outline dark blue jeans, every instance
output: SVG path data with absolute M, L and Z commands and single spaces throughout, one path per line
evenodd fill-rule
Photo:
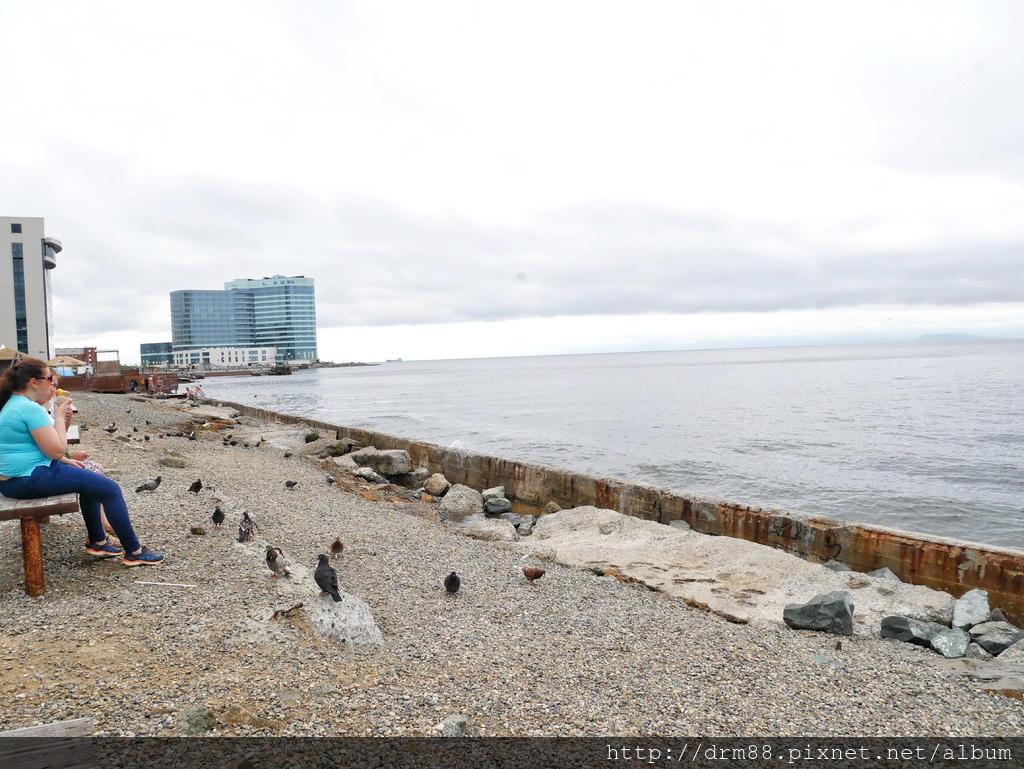
M 122 492 L 117 483 L 100 474 L 55 460 L 50 465 L 37 467 L 30 476 L 12 478 L 0 482 L 0 493 L 8 497 L 18 499 L 31 499 L 78 492 L 80 506 L 90 542 L 100 542 L 106 538 L 101 519 L 101 505 L 111 526 L 114 530 L 126 552 L 131 553 L 139 549 L 140 545 L 132 527 Z

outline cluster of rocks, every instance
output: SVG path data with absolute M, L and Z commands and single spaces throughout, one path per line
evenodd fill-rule
M 929 648 L 949 659 L 965 657 L 983 660 L 991 660 L 1024 639 L 1024 631 L 1008 622 L 999 609 L 990 610 L 987 591 L 974 589 L 954 602 L 952 616 L 948 624 L 920 620 L 904 616 L 891 616 L 883 618 L 880 628 L 881 637 L 899 640 Z M 854 605 L 850 594 L 845 591 L 834 591 L 817 595 L 806 603 L 786 605 L 782 618 L 789 627 L 824 632 L 836 635 L 852 636 Z M 899 579 L 890 571 L 884 569 L 895 579 Z M 872 576 L 885 576 L 878 571 Z
M 964 657 L 986 660 L 992 659 L 1024 639 L 1024 631 L 1008 622 L 999 609 L 990 610 L 987 591 L 971 589 L 955 602 L 952 619 L 948 625 L 932 622 L 924 622 L 901 616 L 888 617 L 883 620 L 881 628 L 882 637 L 893 638 L 929 648 L 950 659 Z

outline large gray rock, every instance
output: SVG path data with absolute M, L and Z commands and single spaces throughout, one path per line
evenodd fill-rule
M 304 608 L 308 615 L 312 629 L 316 635 L 346 644 L 381 645 L 383 641 L 383 636 L 373 617 L 367 604 L 360 599 L 347 593 L 341 592 L 341 602 L 336 602 L 329 596 L 318 596 L 304 602 Z
M 969 631 L 971 639 L 991 654 L 998 655 L 1024 638 L 1024 631 L 1006 622 L 984 622 L 971 627 Z
M 530 535 L 536 522 L 536 518 L 532 515 L 520 516 L 520 521 L 517 527 L 517 532 L 521 537 Z
M 959 658 L 965 656 L 971 643 L 970 635 L 961 628 L 945 628 L 934 636 L 931 641 L 931 648 L 947 658 Z
M 483 503 L 485 515 L 500 516 L 507 513 L 511 513 L 512 505 L 510 500 L 503 498 L 485 498 Z
M 358 465 L 372 467 L 376 472 L 386 476 L 400 475 L 410 473 L 412 469 L 411 458 L 408 451 L 396 449 L 379 451 L 371 446 L 353 452 L 349 455 Z
M 461 529 L 462 533 L 469 537 L 485 541 L 506 542 L 513 542 L 517 540 L 516 529 L 507 520 L 490 518 L 482 518 L 466 523 Z
M 902 582 L 902 580 L 891 570 L 887 567 L 884 567 L 870 572 L 869 571 L 868 576 L 889 580 L 897 582 Z
M 954 602 L 952 626 L 967 629 L 974 625 L 986 622 L 990 614 L 990 610 L 987 591 L 978 589 L 972 589 Z
M 407 473 L 388 476 L 388 480 L 396 484 L 409 489 L 417 489 L 422 487 L 424 483 L 430 475 L 429 469 L 423 468 L 419 468 Z
M 373 483 L 388 483 L 388 479 L 383 476 L 370 467 L 358 467 L 353 471 L 353 475 Z
M 453 715 L 443 720 L 436 728 L 440 732 L 442 737 L 463 737 L 468 735 L 469 731 L 469 725 L 468 716 L 464 715 Z
M 445 495 L 451 487 L 451 483 L 447 480 L 443 474 L 438 473 L 434 473 L 427 478 L 423 485 L 426 492 L 431 495 L 439 498 Z
M 439 516 L 442 521 L 458 521 L 470 516 L 483 512 L 483 501 L 479 492 L 467 486 L 461 484 L 457 484 L 450 488 L 443 498 L 439 508 Z
M 783 614 L 784 623 L 795 629 L 806 629 L 848 636 L 853 636 L 853 616 L 854 606 L 849 593 L 845 591 L 834 591 L 818 595 L 805 604 L 790 604 L 785 606 Z
M 179 734 L 186 736 L 197 736 L 213 730 L 218 725 L 213 712 L 204 706 L 196 705 L 185 708 L 179 713 L 177 719 L 177 727 Z
M 500 499 L 505 497 L 505 489 L 503 485 L 487 489 L 482 492 L 481 491 L 482 497 L 485 502 L 491 499 Z
M 930 648 L 932 640 L 940 633 L 948 628 L 937 623 L 917 620 L 902 616 L 890 616 L 884 618 L 881 623 L 880 634 L 882 638 L 890 638 Z
M 1001 652 L 1000 657 L 1001 662 L 1024 665 L 1024 639 L 1015 643 Z

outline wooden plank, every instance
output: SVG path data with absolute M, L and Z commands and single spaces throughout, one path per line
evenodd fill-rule
M 41 516 L 60 515 L 78 512 L 79 508 L 77 493 L 57 496 L 25 500 L 13 499 L 0 495 L 0 520 L 14 520 L 29 516 Z
M 0 732 L 0 737 L 91 737 L 91 717 L 82 718 L 30 727 L 25 727 L 18 729 Z
M 80 433 L 78 425 L 72 425 L 66 429 L 67 444 L 80 444 Z

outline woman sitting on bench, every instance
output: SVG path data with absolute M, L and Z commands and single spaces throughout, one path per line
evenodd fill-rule
M 0 493 L 15 499 L 33 499 L 77 492 L 88 535 L 86 553 L 103 557 L 121 556 L 126 566 L 159 565 L 164 557 L 141 546 L 133 530 L 121 489 L 115 481 L 73 464 L 60 462 L 67 450 L 66 433 L 66 413 L 71 403 L 66 400 L 55 407 L 54 420 L 36 400 L 49 393 L 53 375 L 45 362 L 35 358 L 24 358 L 20 363 L 12 364 L 0 379 Z M 101 520 L 101 504 L 123 547 L 116 547 L 107 541 Z

